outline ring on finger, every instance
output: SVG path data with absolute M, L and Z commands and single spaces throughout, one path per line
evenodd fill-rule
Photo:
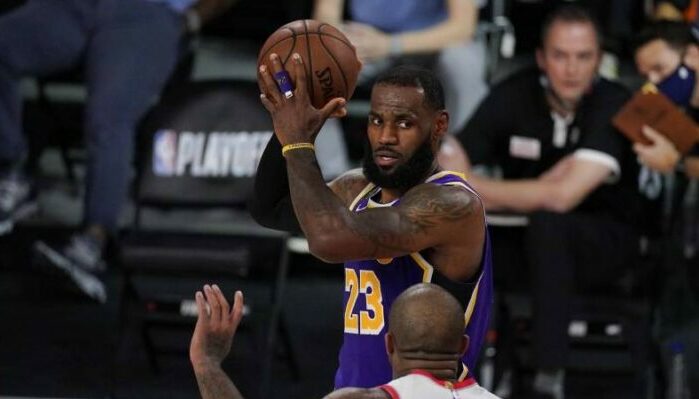
M 273 74 L 276 81 L 280 91 L 283 93 L 285 98 L 289 99 L 293 97 L 293 87 L 290 76 L 287 71 L 283 70 Z

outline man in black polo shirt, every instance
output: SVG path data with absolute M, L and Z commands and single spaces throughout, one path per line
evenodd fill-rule
M 630 96 L 621 86 L 596 76 L 601 53 L 599 32 L 589 14 L 581 8 L 570 6 L 554 11 L 542 25 L 541 45 L 537 52 L 538 69 L 522 71 L 494 87 L 459 137 L 476 171 L 481 166 L 500 167 L 503 179 L 493 179 L 472 174 L 468 180 L 480 193 L 488 210 L 529 214 L 529 223 L 524 233 L 524 256 L 528 265 L 534 306 L 533 337 L 534 360 L 538 369 L 534 389 L 556 398 L 563 398 L 563 382 L 568 353 L 568 328 L 572 295 L 576 289 L 609 284 L 628 267 L 632 267 L 638 244 L 637 233 L 632 223 L 637 207 L 636 183 L 637 169 L 630 143 L 611 126 L 610 119 Z

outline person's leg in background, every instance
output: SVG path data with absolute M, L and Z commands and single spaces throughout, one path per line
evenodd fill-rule
M 449 132 L 453 134 L 459 132 L 465 125 L 468 120 L 488 91 L 488 87 L 485 80 L 485 71 L 486 53 L 484 43 L 477 39 L 470 42 L 445 48 L 440 52 L 436 66 L 438 74 L 444 87 L 447 109 L 450 114 Z
M 36 206 L 31 182 L 22 169 L 22 163 L 26 156 L 27 146 L 22 127 L 22 100 L 19 88 L 20 79 L 24 76 L 41 76 L 68 69 L 77 64 L 86 45 L 88 26 L 87 21 L 92 5 L 92 1 L 59 1 L 29 0 L 26 4 L 0 15 L 0 235 L 10 232 L 15 222 Z
M 84 214 L 84 230 L 73 236 L 66 247 L 55 249 L 43 243 L 37 243 L 37 249 L 57 266 L 63 265 L 91 274 L 104 268 L 102 255 L 107 238 L 116 231 L 122 205 L 126 199 L 130 179 L 136 129 L 137 124 L 157 98 L 178 61 L 182 49 L 185 26 L 183 18 L 161 3 L 139 0 L 106 0 L 100 3 L 95 29 L 89 42 L 86 55 L 86 83 L 89 91 L 85 112 L 85 132 L 88 157 Z M 74 280 L 75 284 L 87 295 L 101 302 L 106 301 L 106 293 L 100 281 L 93 278 L 88 285 Z M 91 275 L 80 273 L 87 278 Z
M 532 352 L 537 373 L 533 388 L 540 393 L 547 393 L 556 399 L 562 399 L 564 394 L 564 372 L 568 357 L 568 326 L 575 265 L 574 254 L 569 245 L 574 238 L 570 236 L 570 215 L 542 212 L 530 215 L 530 221 L 525 234 L 525 252 L 530 270 L 533 315 L 532 332 Z
M 533 355 L 537 373 L 534 384 L 535 391 L 559 399 L 564 397 L 565 368 L 568 362 L 569 348 L 568 326 L 571 318 L 571 304 L 576 292 L 586 292 L 593 288 L 597 290 L 603 287 L 607 289 L 615 283 L 628 267 L 634 267 L 638 252 L 638 236 L 634 229 L 604 216 L 571 213 L 565 214 L 538 212 L 531 215 L 525 236 L 525 251 L 531 275 L 531 289 L 533 304 Z

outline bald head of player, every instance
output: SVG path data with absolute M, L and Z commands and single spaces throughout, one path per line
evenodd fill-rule
M 387 354 L 392 367 L 394 380 L 409 374 L 415 370 L 425 370 L 440 379 L 454 382 L 457 378 L 458 364 L 468 345 L 468 337 L 464 335 L 464 317 L 463 308 L 454 297 L 438 285 L 422 283 L 410 287 L 397 297 L 393 304 L 389 318 L 389 330 L 385 337 Z M 199 292 L 197 299 L 199 316 L 190 352 L 202 398 L 243 399 L 242 395 L 220 367 L 220 361 L 226 353 L 216 353 L 217 363 L 195 361 L 194 353 L 202 351 L 207 347 L 203 343 L 211 332 L 206 332 L 211 319 L 206 314 L 204 297 Z M 387 391 L 380 388 L 356 388 L 346 387 L 330 393 L 323 399 L 387 399 L 391 397 Z M 242 294 L 237 293 L 229 323 L 233 325 L 230 339 L 232 339 L 242 315 Z M 228 309 L 228 304 L 220 290 L 216 289 L 206 301 L 214 301 L 218 303 L 218 308 Z
M 389 332 L 385 335 L 387 353 L 393 370 L 393 377 L 397 378 L 407 374 L 416 369 L 421 369 L 429 372 L 438 378 L 446 380 L 455 380 L 457 376 L 458 364 L 468 345 L 468 337 L 464 335 L 464 310 L 457 300 L 445 290 L 437 285 L 424 283 L 412 286 L 401 294 L 392 305 L 389 321 Z

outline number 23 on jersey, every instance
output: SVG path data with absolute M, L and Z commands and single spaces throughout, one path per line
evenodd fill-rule
M 359 276 L 355 269 L 345 268 L 345 291 L 349 293 L 344 316 L 344 329 L 345 333 L 365 335 L 379 335 L 385 325 L 380 281 L 374 272 L 370 270 L 359 270 Z M 355 307 L 360 294 L 364 296 L 366 304 L 366 310 L 359 310 L 359 313 L 355 312 Z

